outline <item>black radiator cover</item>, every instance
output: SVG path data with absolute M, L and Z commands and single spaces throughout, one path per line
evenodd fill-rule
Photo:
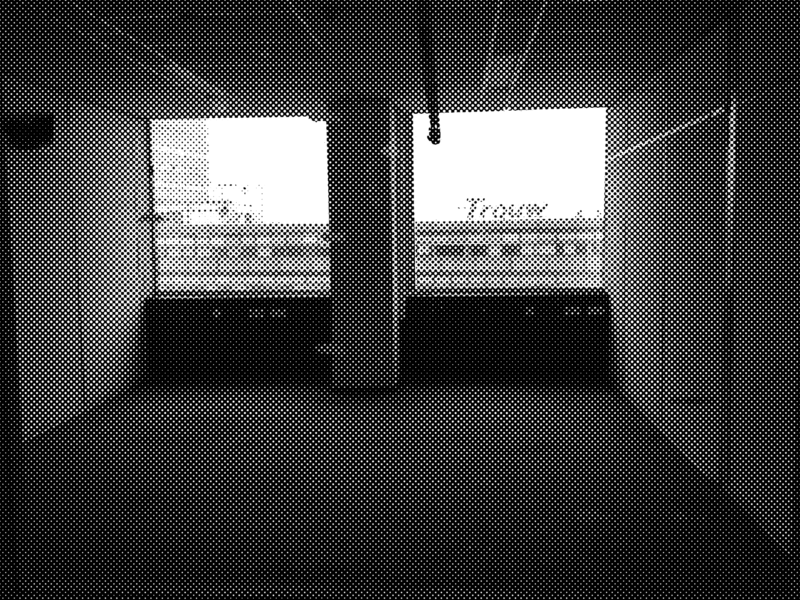
M 607 293 L 600 290 L 553 290 L 454 295 L 416 295 L 409 298 L 401 330 L 403 379 L 412 381 L 519 382 L 574 382 L 609 383 L 610 331 L 610 310 Z M 331 341 L 330 299 L 325 297 L 257 297 L 177 298 L 149 298 L 143 311 L 143 343 L 152 379 L 251 379 L 263 381 L 329 381 L 331 358 L 319 348 Z

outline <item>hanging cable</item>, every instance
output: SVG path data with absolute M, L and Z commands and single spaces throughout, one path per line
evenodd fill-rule
M 428 137 L 432 144 L 439 144 L 441 137 L 438 104 L 438 92 L 436 82 L 436 74 L 428 12 L 427 0 L 421 0 L 418 4 L 418 30 L 422 63 L 423 77 L 430 121 L 430 125 Z

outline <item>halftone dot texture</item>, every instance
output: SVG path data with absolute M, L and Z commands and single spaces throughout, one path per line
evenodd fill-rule
M 766 464 L 746 443 L 776 444 L 752 429 L 772 422 L 778 441 L 791 429 L 778 396 L 760 403 L 751 391 L 789 380 L 765 340 L 740 351 L 734 429 L 724 444 L 730 361 L 725 243 L 731 145 L 722 9 L 714 5 L 648 8 L 574 1 L 505 2 L 429 3 L 443 146 L 448 140 L 447 112 L 607 106 L 606 206 L 601 240 L 589 237 L 601 264 L 602 288 L 592 290 L 585 273 L 567 269 L 574 224 L 554 234 L 554 254 L 528 255 L 520 238 L 469 243 L 468 232 L 414 230 L 410 111 L 425 111 L 414 6 L 367 3 L 213 3 L 190 7 L 152 3 L 113 8 L 94 3 L 8 12 L 23 25 L 9 35 L 19 59 L 2 99 L 9 112 L 44 111 L 55 116 L 55 136 L 44 148 L 23 150 L 3 141 L 14 272 L 23 432 L 18 469 L 16 564 L 18 597 L 301 597 L 305 598 L 620 597 L 633 587 L 635 595 L 784 596 L 789 564 L 785 466 Z M 326 122 L 331 224 L 273 228 L 269 244 L 212 245 L 226 230 L 217 223 L 197 223 L 191 236 L 168 213 L 205 202 L 207 137 L 201 117 L 312 114 Z M 515 290 L 497 264 L 559 272 L 551 282 Z M 448 267 L 423 290 L 419 268 L 426 246 Z M 755 337 L 781 329 L 767 316 L 740 325 Z M 179 136 L 150 125 L 143 117 L 183 119 Z M 774 259 L 751 248 L 750 269 L 767 269 Z M 780 315 L 789 303 L 777 294 L 758 302 Z M 155 291 L 186 292 L 185 297 L 156 297 Z M 240 271 L 228 280 L 208 273 Z

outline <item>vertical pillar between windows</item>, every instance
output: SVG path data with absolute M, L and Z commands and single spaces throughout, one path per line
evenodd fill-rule
M 331 253 L 332 332 L 333 338 L 332 382 L 335 389 L 378 389 L 391 387 L 397 382 L 400 366 L 400 328 L 407 298 L 413 287 L 413 221 L 412 116 L 384 98 L 366 97 L 336 98 L 330 105 L 331 113 L 327 128 Z

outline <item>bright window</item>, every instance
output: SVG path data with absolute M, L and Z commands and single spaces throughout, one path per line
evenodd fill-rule
M 587 109 L 460 113 L 441 114 L 442 142 L 434 146 L 426 139 L 429 120 L 425 113 L 414 117 L 414 198 L 416 229 L 416 284 L 418 288 L 579 287 L 600 287 L 605 163 L 605 108 Z
M 414 175 L 417 288 L 598 287 L 603 283 L 601 269 L 605 155 L 605 109 L 555 110 L 442 114 L 442 144 L 432 145 L 427 139 L 428 115 L 414 115 Z M 258 119 L 152 120 L 151 139 L 158 276 L 158 289 L 163 292 L 223 292 L 266 293 L 296 291 L 326 294 L 330 288 L 326 123 L 301 117 Z
M 151 144 L 153 172 L 154 208 L 159 218 L 156 230 L 158 289 L 163 292 L 220 292 L 271 293 L 283 291 L 325 292 L 329 287 L 328 240 L 327 147 L 325 124 L 305 118 L 231 119 L 151 121 Z

